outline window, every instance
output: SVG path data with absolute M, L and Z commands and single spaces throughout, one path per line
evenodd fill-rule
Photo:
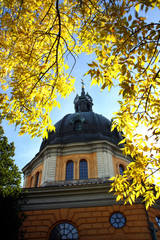
M 88 179 L 88 165 L 86 160 L 82 160 L 80 161 L 79 172 L 79 179 Z
M 73 180 L 74 170 L 74 165 L 73 160 L 72 162 L 71 160 L 67 162 L 66 167 L 66 180 L 68 181 L 69 180 Z
M 83 122 L 82 124 L 81 120 L 76 120 L 74 123 L 74 130 L 75 132 L 79 132 L 82 131 L 82 126 Z
M 122 213 L 118 212 L 114 213 L 113 213 L 110 218 L 110 222 L 113 227 L 116 228 L 122 228 L 126 223 L 126 219 L 123 215 Z
M 120 164 L 119 167 L 119 174 L 123 176 L 124 170 L 124 166 Z
M 78 233 L 76 229 L 72 224 L 65 222 L 66 223 L 61 223 L 55 226 L 51 232 L 49 240 L 60 240 L 65 239 L 74 240 L 78 240 Z
M 35 187 L 38 187 L 39 179 L 39 172 L 36 173 L 36 174 Z
M 33 177 L 32 175 L 30 182 L 30 187 L 32 187 L 33 181 Z
M 156 216 L 158 217 L 155 218 L 158 226 L 160 229 L 160 217 Z
M 77 133 L 77 134 L 83 130 L 83 126 L 85 122 L 86 122 L 84 117 L 80 117 L 79 113 L 78 113 L 70 120 L 70 124 L 73 125 L 73 131 Z

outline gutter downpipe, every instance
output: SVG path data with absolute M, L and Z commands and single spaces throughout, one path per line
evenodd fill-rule
M 154 227 L 154 223 L 149 220 L 148 210 L 147 212 L 146 208 L 145 207 L 145 209 L 147 218 L 149 226 L 149 229 L 151 234 L 152 240 L 158 240 L 156 234 L 156 233 L 158 230 Z

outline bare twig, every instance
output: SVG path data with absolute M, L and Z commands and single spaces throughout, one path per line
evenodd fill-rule
M 45 15 L 40 22 L 41 25 L 42 23 L 49 13 L 53 5 L 53 1 L 52 1 Z

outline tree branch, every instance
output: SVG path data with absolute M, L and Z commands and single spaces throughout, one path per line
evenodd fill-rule
M 53 5 L 53 1 L 52 1 L 45 15 L 40 22 L 41 25 L 42 23 L 46 17 L 49 13 Z

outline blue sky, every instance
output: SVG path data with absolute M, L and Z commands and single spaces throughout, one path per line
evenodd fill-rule
M 93 107 L 93 111 L 97 113 L 101 114 L 109 119 L 113 117 L 114 112 L 118 111 L 119 105 L 117 102 L 119 99 L 118 93 L 119 91 L 117 87 L 113 87 L 110 92 L 106 89 L 101 92 L 100 87 L 96 86 L 90 87 L 91 82 L 89 76 L 82 77 L 89 69 L 87 63 L 91 63 L 92 60 L 94 60 L 94 55 L 89 55 L 81 54 L 77 60 L 77 62 L 72 73 L 72 75 L 76 78 L 75 87 L 76 88 L 75 93 L 71 93 L 69 97 L 65 99 L 59 98 L 59 101 L 61 105 L 60 109 L 57 108 L 52 111 L 51 116 L 52 120 L 54 124 L 58 121 L 64 116 L 69 113 L 74 113 L 74 107 L 73 102 L 76 95 L 81 93 L 81 79 L 83 79 L 85 84 L 85 91 L 88 92 L 93 99 L 94 106 Z M 15 129 L 15 126 L 8 125 L 7 121 L 3 121 L 3 126 L 4 130 L 9 142 L 14 142 L 15 146 L 15 155 L 14 159 L 20 170 L 35 156 L 35 154 L 39 152 L 40 145 L 42 141 L 41 137 L 32 139 L 28 134 L 22 136 L 18 136 L 18 129 Z M 159 10 L 155 10 L 149 12 L 146 17 L 150 20 L 154 22 L 155 21 L 159 21 Z

